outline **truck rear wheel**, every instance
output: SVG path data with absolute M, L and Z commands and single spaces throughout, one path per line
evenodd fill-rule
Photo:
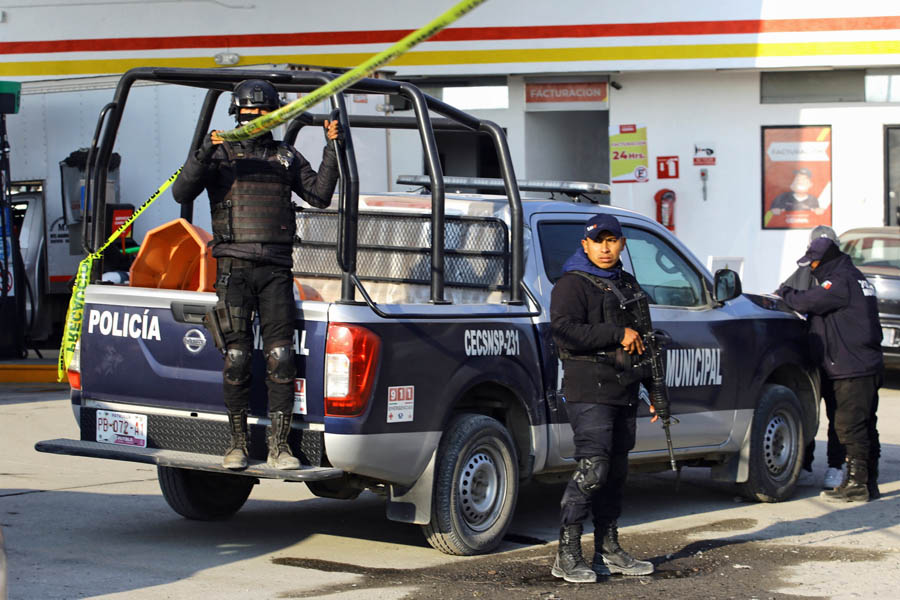
M 422 527 L 432 547 L 448 554 L 459 555 L 471 555 L 489 552 L 499 545 L 511 522 L 515 507 L 518 489 L 518 466 L 513 442 L 509 433 L 501 423 L 491 417 L 475 414 L 462 414 L 453 419 L 442 439 L 438 452 L 430 523 Z
M 170 467 L 158 466 L 158 479 L 163 496 L 173 510 L 188 519 L 205 521 L 222 520 L 229 518 L 243 506 L 257 480 L 253 477 Z
M 799 401 L 792 390 L 782 385 L 768 384 L 762 387 L 761 397 L 754 415 L 751 434 L 748 482 L 741 484 L 742 492 L 751 499 L 766 502 L 777 502 L 785 500 L 793 495 L 795 484 L 801 468 L 805 444 L 802 431 L 802 414 Z

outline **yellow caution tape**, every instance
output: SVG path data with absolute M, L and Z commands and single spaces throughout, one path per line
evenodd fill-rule
M 419 29 L 406 36 L 398 42 L 349 71 L 291 103 L 245 124 L 233 130 L 219 133 L 222 138 L 229 141 L 239 141 L 257 136 L 290 120 L 307 109 L 348 87 L 355 82 L 407 52 L 468 13 L 487 0 L 463 0 L 449 10 Z M 82 330 L 85 289 L 90 281 L 93 262 L 101 257 L 103 251 L 119 237 L 139 216 L 155 200 L 173 183 L 180 173 L 180 168 L 124 222 L 97 251 L 90 254 L 80 263 L 68 309 L 58 364 L 58 379 L 63 382 Z
M 167 190 L 177 178 L 181 171 L 180 167 L 176 172 L 159 187 L 96 251 L 90 254 L 79 264 L 67 313 L 64 331 L 60 349 L 58 364 L 58 380 L 63 381 L 66 376 L 66 372 L 74 354 L 76 345 L 81 336 L 82 328 L 85 290 L 90 281 L 92 269 L 94 261 L 100 259 L 104 250 L 108 247 L 125 232 L 144 211 Z
M 280 125 L 287 122 L 307 109 L 348 87 L 360 79 L 404 54 L 420 43 L 426 40 L 487 0 L 463 0 L 452 8 L 421 28 L 411 33 L 385 50 L 373 56 L 358 66 L 300 98 L 276 110 L 261 116 L 233 130 L 218 133 L 223 139 L 230 141 L 239 141 L 255 137 Z

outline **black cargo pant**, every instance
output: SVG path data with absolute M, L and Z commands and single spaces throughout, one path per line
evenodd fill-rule
M 254 349 L 254 334 L 252 328 L 252 315 L 255 310 L 258 314 L 264 355 L 272 348 L 286 345 L 292 348 L 296 307 L 293 294 L 293 279 L 291 269 L 287 267 L 238 259 L 219 259 L 216 286 L 217 296 L 230 308 L 240 308 L 240 326 L 224 335 L 226 349 L 238 348 L 248 353 L 248 361 Z M 266 381 L 268 392 L 268 411 L 275 412 L 293 413 L 294 382 L 278 383 L 269 376 Z M 243 384 L 234 384 L 224 381 L 224 402 L 229 411 L 235 412 L 249 408 L 251 380 L 247 378 Z M 230 261 L 230 271 L 224 271 Z
M 827 457 L 828 467 L 840 469 L 846 459 L 846 449 L 839 439 L 835 427 L 835 416 L 836 402 L 833 381 L 823 376 L 822 381 L 822 393 L 828 425 L 827 432 Z M 803 468 L 810 471 L 814 460 L 815 439 L 811 439 L 806 448 Z
M 605 483 L 590 494 L 582 493 L 574 480 L 570 480 L 565 490 L 561 503 L 561 526 L 582 523 L 591 511 L 596 529 L 598 523 L 614 521 L 620 516 L 625 483 L 628 471 L 628 452 L 635 446 L 636 420 L 636 405 L 627 406 L 587 403 L 566 403 L 566 409 L 574 433 L 575 459 L 598 456 L 609 461 L 609 470 Z
M 880 443 L 877 428 L 878 391 L 883 381 L 882 373 L 874 375 L 852 378 L 832 380 L 836 400 L 835 427 L 839 438 L 846 448 L 847 456 L 851 459 L 861 459 L 867 461 L 870 473 L 877 473 L 880 454 Z

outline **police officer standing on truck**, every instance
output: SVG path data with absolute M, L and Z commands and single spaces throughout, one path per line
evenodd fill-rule
M 648 575 L 654 571 L 652 563 L 636 559 L 619 546 L 617 526 L 628 469 L 628 452 L 634 447 L 639 386 L 639 379 L 621 377 L 627 365 L 638 365 L 645 350 L 641 335 L 649 332 L 649 323 L 645 323 L 642 332 L 637 312 L 647 300 L 634 277 L 623 270 L 619 257 L 626 244 L 618 220 L 609 214 L 599 214 L 586 222 L 581 248 L 564 263 L 562 276 L 553 288 L 550 307 L 552 335 L 563 363 L 565 404 L 574 435 L 577 468 L 566 488 L 561 503 L 561 524 L 559 550 L 551 573 L 570 582 L 595 582 L 598 574 Z M 581 547 L 582 523 L 593 512 L 595 552 L 592 567 L 586 566 Z M 654 407 L 658 417 L 668 418 L 668 405 Z
M 804 291 L 783 285 L 777 292 L 791 309 L 810 315 L 810 335 L 817 343 L 817 356 L 833 390 L 835 401 L 834 425 L 840 442 L 846 449 L 847 475 L 836 489 L 823 491 L 821 495 L 827 499 L 842 502 L 864 502 L 881 496 L 877 486 L 880 446 L 877 428 L 878 391 L 883 379 L 882 331 L 879 318 L 875 288 L 830 238 L 820 237 L 811 242 L 805 255 L 798 260 L 798 266 L 810 266 L 818 285 Z
M 336 154 L 327 143 L 318 175 L 306 159 L 291 146 L 274 140 L 270 132 L 242 142 L 226 142 L 214 130 L 188 159 L 173 186 L 173 195 L 178 203 L 191 202 L 206 188 L 210 202 L 213 234 L 212 253 L 217 260 L 217 304 L 205 320 L 226 360 L 223 371 L 224 399 L 228 412 L 232 440 L 222 462 L 227 469 L 242 469 L 248 466 L 248 426 L 253 338 L 251 323 L 254 310 L 259 317 L 265 360 L 270 425 L 267 429 L 268 465 L 280 469 L 297 469 L 301 465 L 288 446 L 293 407 L 295 367 L 293 347 L 296 308 L 293 294 L 292 255 L 296 223 L 292 192 L 316 207 L 328 207 L 338 179 Z M 281 106 L 277 90 L 264 80 L 246 80 L 235 85 L 229 110 L 241 125 Z M 336 140 L 339 134 L 337 121 L 324 121 L 327 140 Z

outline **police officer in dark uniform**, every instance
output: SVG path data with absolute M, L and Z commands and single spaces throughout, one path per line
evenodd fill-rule
M 809 266 L 818 284 L 807 290 L 799 290 L 783 285 L 777 292 L 791 309 L 810 315 L 810 336 L 816 343 L 817 356 L 833 390 L 835 401 L 834 426 L 840 442 L 846 449 L 847 474 L 839 487 L 821 493 L 825 499 L 841 502 L 864 502 L 881 496 L 877 485 L 880 444 L 877 429 L 878 392 L 883 380 L 882 332 L 874 287 L 830 238 L 820 237 L 811 242 L 806 253 L 798 262 L 798 266 Z
M 628 453 L 635 445 L 636 417 L 640 379 L 649 376 L 649 367 L 641 360 L 644 349 L 641 335 L 649 332 L 650 323 L 637 317 L 639 309 L 649 316 L 648 300 L 633 276 L 623 270 L 619 257 L 626 244 L 618 219 L 602 213 L 586 222 L 582 247 L 564 264 L 562 276 L 553 288 L 550 307 L 552 335 L 564 367 L 565 406 L 574 434 L 577 469 L 567 486 L 561 502 L 560 544 L 552 574 L 571 582 L 594 582 L 599 574 L 647 575 L 654 571 L 652 563 L 635 559 L 619 545 L 617 525 L 628 468 Z M 582 555 L 581 545 L 582 523 L 592 511 L 595 530 L 595 552 L 592 567 L 588 567 Z M 656 406 L 657 416 L 668 418 L 668 406 Z M 630 368 L 646 368 L 646 374 L 633 377 Z
M 293 293 L 292 254 L 296 225 L 292 191 L 317 208 L 329 206 L 338 178 L 336 154 L 327 143 L 318 175 L 303 156 L 291 146 L 274 140 L 270 132 L 242 142 L 225 142 L 214 130 L 185 164 L 173 187 L 173 195 L 178 203 L 191 202 L 206 188 L 210 202 L 213 232 L 212 253 L 217 260 L 216 287 L 218 302 L 206 321 L 226 359 L 223 372 L 225 402 L 229 416 L 231 440 L 222 464 L 228 469 L 242 469 L 248 466 L 248 433 L 247 416 L 249 405 L 253 336 L 251 323 L 254 310 L 259 316 L 266 367 L 270 425 L 267 430 L 268 465 L 281 469 L 297 469 L 301 465 L 288 446 L 293 406 L 295 363 L 293 344 L 296 308 Z M 229 111 L 241 125 L 281 106 L 276 88 L 264 80 L 246 80 L 235 86 Z M 326 139 L 335 141 L 339 134 L 337 121 L 325 121 Z

